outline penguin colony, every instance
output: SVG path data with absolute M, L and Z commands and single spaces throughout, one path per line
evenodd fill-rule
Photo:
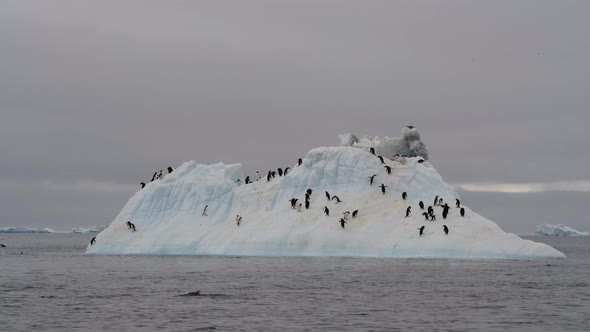
M 434 207 L 438 207 L 442 208 L 441 216 L 446 220 L 449 215 L 451 208 L 448 204 L 444 203 L 443 198 L 437 195 L 434 199 L 432 205 L 427 207 L 425 212 L 420 213 L 426 220 L 432 222 L 436 220 L 436 216 Z M 394 162 L 393 166 L 386 163 L 386 159 L 382 156 L 375 155 L 375 148 L 370 148 L 368 157 L 377 157 L 381 164 L 385 164 L 384 167 L 386 175 L 391 175 L 394 170 L 395 163 L 405 166 L 407 156 L 395 154 L 390 161 Z M 303 205 L 307 211 L 311 206 L 311 199 L 314 189 L 310 188 L 305 191 L 305 204 L 299 202 L 299 198 L 293 198 L 289 200 L 291 208 L 299 212 L 303 212 Z M 345 225 L 348 224 L 348 220 L 357 218 L 359 213 L 358 209 L 352 212 L 348 211 L 341 213 L 342 217 L 339 217 L 338 222 L 341 228 L 346 229 Z M 266 178 L 267 182 L 270 182 L 277 177 L 287 176 L 291 168 L 288 167 L 275 170 L 268 170 Z M 260 172 L 256 171 L 253 182 L 248 175 L 242 183 L 241 179 L 236 180 L 236 186 L 240 186 L 243 183 L 247 185 L 261 180 Z M 335 204 L 343 202 L 338 196 L 325 191 L 325 197 L 328 202 Z M 459 209 L 459 213 L 461 217 L 465 217 L 465 208 L 461 207 L 461 203 L 459 199 L 455 197 L 455 208 Z M 162 170 L 155 172 L 152 177 L 151 182 L 165 178 Z M 133 232 L 137 231 L 136 226 L 131 221 L 127 221 L 126 226 Z M 378 174 L 369 175 L 369 187 L 373 185 Z M 419 229 L 418 237 L 425 235 L 426 226 L 422 225 Z M 330 217 L 330 210 L 328 206 L 323 206 L 323 212 L 326 217 Z M 237 226 L 241 226 L 243 216 L 237 215 L 235 220 Z M 378 187 L 385 196 L 387 185 L 381 183 Z M 449 229 L 447 225 L 443 225 L 442 230 L 445 235 L 449 235 Z M 412 206 L 407 206 L 405 216 L 406 218 L 410 216 Z M 202 216 L 207 216 L 209 206 L 207 204 L 203 209 Z M 418 206 L 420 210 L 425 210 L 425 206 L 423 201 L 419 201 Z M 405 201 L 409 195 L 407 192 L 403 192 L 401 198 Z M 295 167 L 303 165 L 303 159 L 299 158 Z M 169 174 L 173 172 L 173 168 L 168 166 L 167 170 Z M 417 163 L 421 165 L 425 162 L 424 159 L 419 159 Z M 141 182 L 141 190 L 145 187 L 147 183 Z M 91 245 L 96 242 L 96 238 L 92 238 Z

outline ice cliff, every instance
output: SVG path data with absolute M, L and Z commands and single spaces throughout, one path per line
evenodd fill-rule
M 350 134 L 346 146 L 315 148 L 308 152 L 300 166 L 294 165 L 286 176 L 278 176 L 268 182 L 265 175 L 260 181 L 239 185 L 236 181 L 245 178 L 240 164 L 203 165 L 192 161 L 183 164 L 162 179 L 150 183 L 133 195 L 109 227 L 99 234 L 94 245 L 89 245 L 86 252 L 101 254 L 169 254 L 196 255 L 331 256 L 516 259 L 564 257 L 562 253 L 544 244 L 536 243 L 502 231 L 496 224 L 482 217 L 465 206 L 466 216 L 461 218 L 454 199 L 459 197 L 426 159 L 426 148 L 420 140 L 394 139 L 352 139 Z M 431 206 L 436 195 L 452 206 L 446 220 L 441 215 L 442 207 L 434 206 L 436 221 L 425 221 L 418 201 L 423 201 L 426 207 Z M 304 206 L 300 212 L 291 208 L 290 199 L 295 198 L 304 203 L 306 189 L 313 189 L 308 210 Z M 358 210 L 358 217 L 349 219 L 343 230 L 339 222 L 344 212 Z M 392 159 L 392 152 L 402 154 L 407 147 L 406 154 L 418 156 Z M 384 157 L 385 164 L 369 152 L 371 146 Z M 326 198 L 325 191 L 340 198 L 341 204 Z M 133 222 L 138 230 L 133 233 L 126 225 L 127 220 Z M 419 236 L 418 227 L 425 225 L 424 236 Z M 446 236 L 442 230 L 444 223 L 451 231 Z M 236 222 L 236 215 L 243 216 L 239 227 Z M 409 217 L 404 216 L 409 205 L 412 211 Z M 375 174 L 374 184 L 370 186 L 369 177 Z M 330 216 L 323 215 L 326 205 L 330 211 Z M 386 185 L 386 193 L 382 194 L 380 184 Z M 203 208 L 208 205 L 208 214 L 203 216 Z M 391 175 L 386 172 L 386 165 L 392 168 Z M 407 200 L 402 200 L 402 192 L 407 192 Z
M 561 224 L 556 225 L 548 224 L 543 225 L 539 225 L 536 229 L 535 234 L 545 236 L 590 236 L 590 233 L 586 232 L 579 231 L 565 225 Z

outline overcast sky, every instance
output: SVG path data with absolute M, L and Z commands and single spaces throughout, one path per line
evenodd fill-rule
M 532 233 L 539 223 L 562 223 L 584 230 L 590 230 L 587 208 L 590 193 L 590 1 L 103 1 L 0 1 L 0 226 L 50 227 L 59 230 L 110 223 L 142 181 L 150 180 L 152 172 L 187 161 L 241 163 L 248 172 L 291 165 L 313 147 L 338 144 L 337 134 L 352 131 L 359 135 L 400 136 L 403 125 L 416 125 L 430 152 L 431 161 L 446 181 L 456 186 L 464 203 L 507 230 L 521 234 Z

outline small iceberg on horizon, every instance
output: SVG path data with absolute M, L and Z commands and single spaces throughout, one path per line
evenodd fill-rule
M 579 231 L 568 226 L 561 224 L 556 225 L 550 224 L 541 225 L 537 226 L 535 233 L 536 235 L 545 236 L 590 236 L 590 232 L 585 232 Z
M 40 229 L 24 227 L 0 227 L 0 233 L 57 233 L 53 229 L 47 228 Z
M 72 229 L 71 233 L 77 233 L 86 234 L 99 233 L 101 232 L 109 226 L 92 226 L 88 228 L 83 228 L 81 227 Z

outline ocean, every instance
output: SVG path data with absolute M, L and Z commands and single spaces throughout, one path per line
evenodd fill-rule
M 295 330 L 363 331 L 368 330 L 403 331 L 590 331 L 590 238 L 526 237 L 548 244 L 565 253 L 569 258 L 525 261 L 501 260 L 390 259 L 315 257 L 138 256 L 104 256 L 83 254 L 92 235 L 76 234 L 0 234 L 0 242 L 8 246 L 0 249 L 0 331 L 110 331 Z

